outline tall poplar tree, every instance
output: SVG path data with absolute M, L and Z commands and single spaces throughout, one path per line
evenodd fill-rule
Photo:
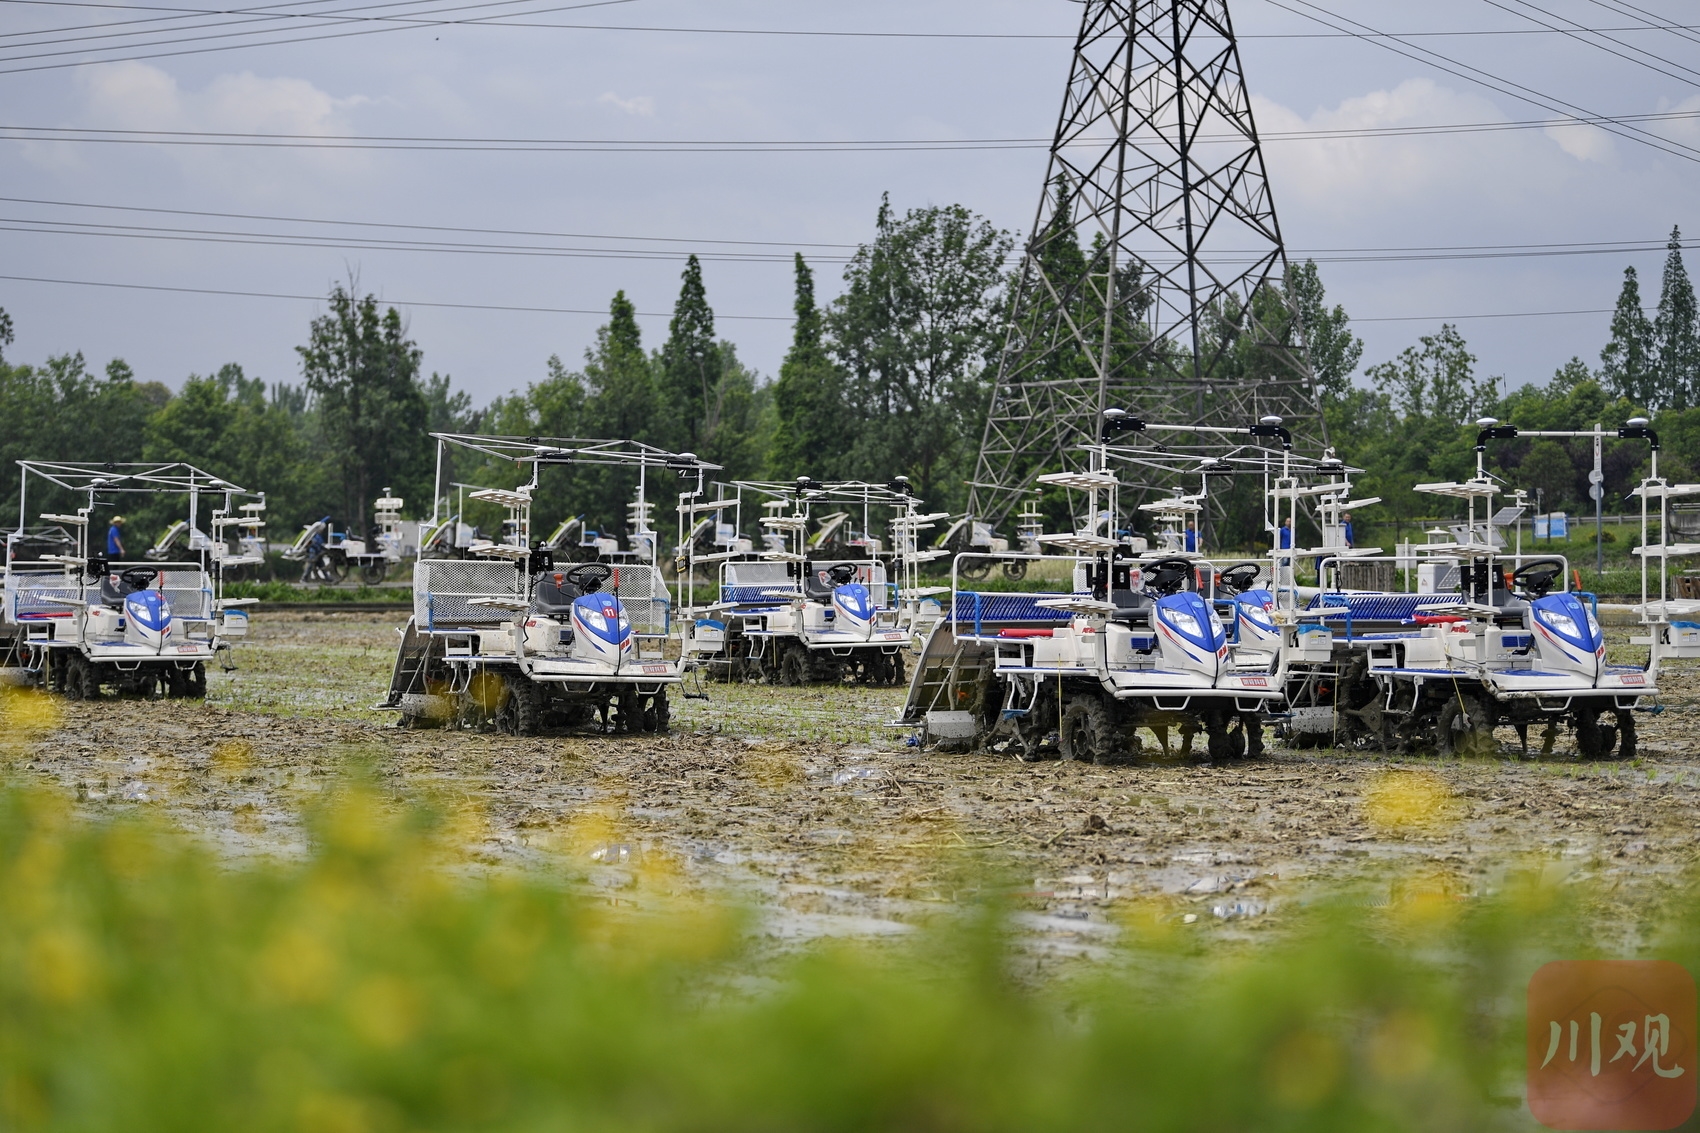
M 331 293 L 328 313 L 312 322 L 309 344 L 296 348 L 302 359 L 305 383 L 313 401 L 331 465 L 337 470 L 344 518 L 352 530 L 364 535 L 367 509 L 378 491 L 388 487 L 407 495 L 417 495 L 431 462 L 432 445 L 425 432 L 429 411 L 419 375 L 422 352 L 407 336 L 399 314 L 392 306 L 380 314 L 375 296 L 358 298 L 338 284 Z
M 716 430 L 724 364 L 715 335 L 713 312 L 707 301 L 699 258 L 692 253 L 682 276 L 682 285 L 669 328 L 669 335 L 657 358 L 656 375 L 659 396 L 666 413 L 665 443 L 671 447 L 704 453 Z
M 1000 336 L 1001 289 L 1012 238 L 962 206 L 928 206 L 897 217 L 885 199 L 878 213 L 875 241 L 858 249 L 844 272 L 845 289 L 826 316 L 833 352 L 848 374 L 849 401 L 860 420 L 850 472 L 863 479 L 882 479 L 907 474 L 922 497 L 935 506 L 953 507 L 963 495 L 991 392 L 985 366 Z
M 1611 340 L 1601 353 L 1601 379 L 1614 395 L 1627 399 L 1645 408 L 1660 408 L 1667 402 L 1656 381 L 1654 327 L 1644 311 L 1636 269 L 1631 265 L 1625 269 L 1624 278 L 1611 324 Z
M 588 394 L 584 414 L 591 438 L 662 443 L 662 418 L 651 359 L 644 352 L 634 306 L 620 290 L 611 302 L 609 323 L 598 329 L 595 345 L 587 351 L 584 377 Z M 583 468 L 573 481 L 581 487 L 574 496 L 585 501 L 573 507 L 583 509 L 591 526 L 618 531 L 625 527 L 637 477 L 624 468 Z
M 1653 325 L 1657 356 L 1657 380 L 1668 406 L 1684 410 L 1700 402 L 1700 323 L 1697 319 L 1696 297 L 1683 261 L 1680 229 L 1673 226 L 1663 276 L 1659 309 Z
M 799 252 L 794 259 L 795 287 L 793 341 L 782 363 L 772 393 L 777 424 L 770 451 L 771 473 L 786 479 L 800 475 L 834 476 L 854 436 L 842 405 L 843 379 L 824 346 L 822 313 L 816 305 L 813 272 Z

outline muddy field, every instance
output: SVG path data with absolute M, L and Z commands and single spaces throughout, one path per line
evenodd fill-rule
M 63 702 L 57 729 L 7 757 L 15 770 L 61 789 L 92 813 L 143 807 L 212 841 L 231 856 L 300 853 L 314 798 L 362 767 L 398 799 L 423 798 L 456 816 L 474 862 L 558 871 L 617 900 L 641 898 L 644 881 L 735 896 L 756 910 L 755 924 L 777 942 L 821 936 L 898 934 L 991 888 L 1014 898 L 1035 957 L 1093 955 L 1132 910 L 1213 932 L 1255 933 L 1279 923 L 1282 907 L 1312 898 L 1321 883 L 1356 878 L 1367 901 L 1396 903 L 1415 894 L 1463 899 L 1494 889 L 1511 869 L 1601 881 L 1626 932 L 1656 913 L 1672 881 L 1692 865 L 1700 824 L 1700 677 L 1675 672 L 1662 680 L 1664 711 L 1642 720 L 1641 759 L 1627 764 L 1579 764 L 1567 738 L 1549 759 L 1427 760 L 1272 748 L 1264 759 L 1227 766 L 1023 764 L 1004 756 L 921 753 L 892 727 L 901 691 L 706 685 L 707 698 L 679 701 L 670 737 L 521 739 L 463 732 L 405 732 L 374 705 L 385 690 L 397 636 L 394 617 L 368 614 L 261 614 L 234 671 L 212 674 L 209 702 Z

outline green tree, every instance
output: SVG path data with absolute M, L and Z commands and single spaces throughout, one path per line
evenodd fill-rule
M 587 351 L 583 379 L 587 392 L 584 415 L 587 435 L 599 439 L 632 440 L 654 444 L 664 441 L 665 424 L 651 360 L 644 351 L 633 305 L 621 290 L 612 299 L 609 322 L 597 330 L 595 345 Z M 620 530 L 638 478 L 625 470 L 605 467 L 581 470 L 573 479 L 576 485 L 571 494 L 584 502 L 573 505 L 603 529 Z
M 1656 386 L 1668 405 L 1678 409 L 1700 404 L 1700 320 L 1697 316 L 1695 293 L 1683 262 L 1680 229 L 1672 228 L 1663 276 L 1659 309 L 1653 324 L 1653 339 L 1656 351 Z
M 419 375 L 422 352 L 406 334 L 399 313 L 392 306 L 380 314 L 375 295 L 358 299 L 338 284 L 330 293 L 328 313 L 312 321 L 308 345 L 297 347 L 324 444 L 322 457 L 335 472 L 343 515 L 351 529 L 364 533 L 367 510 L 376 492 L 388 486 L 406 496 L 426 493 L 433 449 L 426 432 L 428 405 Z
M 190 374 L 179 393 L 151 416 L 146 425 L 144 449 L 145 459 L 191 463 L 248 489 L 267 493 L 268 511 L 276 515 L 273 538 L 282 538 L 296 516 L 326 509 L 337 490 L 312 459 L 298 421 L 288 407 L 268 397 L 264 380 L 247 378 L 240 366 L 231 362 L 209 377 Z
M 1285 285 L 1288 298 L 1301 317 L 1319 395 L 1328 399 L 1341 400 L 1351 387 L 1351 379 L 1361 360 L 1364 344 L 1349 328 L 1349 317 L 1342 306 L 1327 307 L 1325 290 L 1316 264 L 1312 259 L 1289 267 Z
M 844 399 L 844 375 L 831 358 L 823 339 L 823 318 L 816 303 L 813 274 L 800 252 L 794 258 L 795 286 L 793 339 L 772 389 L 775 425 L 768 461 L 772 474 L 787 479 L 801 475 L 836 476 L 845 453 L 848 423 Z
M 708 304 L 698 256 L 689 255 L 667 337 L 654 364 L 659 395 L 669 427 L 663 443 L 674 449 L 705 453 L 716 431 L 722 402 L 720 387 L 723 363 L 715 334 L 713 311 Z
M 422 390 L 426 406 L 426 419 L 428 432 L 477 432 L 482 426 L 483 413 L 473 410 L 470 394 L 453 389 L 451 376 L 434 373 L 425 381 Z
M 5 365 L 4 352 L 4 347 L 10 346 L 14 341 L 14 330 L 12 318 L 4 309 L 0 307 L 0 366 Z
M 1625 269 L 1624 278 L 1611 323 L 1611 340 L 1601 352 L 1601 377 L 1608 388 L 1617 395 L 1651 408 L 1663 405 L 1656 373 L 1654 327 L 1644 312 L 1636 269 L 1631 265 Z
M 1439 334 L 1421 337 L 1417 346 L 1405 348 L 1395 360 L 1372 367 L 1366 373 L 1376 387 L 1388 396 L 1395 409 L 1405 418 L 1431 418 L 1456 422 L 1487 408 L 1492 399 L 1494 379 L 1478 379 L 1474 372 L 1476 359 L 1453 324 L 1444 324 Z
M 1540 438 L 1535 440 L 1520 462 L 1517 471 L 1518 486 L 1526 487 L 1532 494 L 1537 487 L 1541 491 L 1540 502 L 1545 511 L 1569 509 L 1580 497 L 1577 463 L 1563 445 L 1551 438 Z
M 40 366 L 0 364 L 0 490 L 15 501 L 19 482 L 18 460 L 104 461 L 130 462 L 142 458 L 144 427 L 149 416 L 171 396 L 161 383 L 136 381 L 131 368 L 119 358 L 110 361 L 101 375 L 90 371 L 82 353 L 53 356 Z M 77 500 L 32 488 L 31 507 L 35 511 L 76 506 Z
M 827 317 L 833 352 L 849 376 L 850 402 L 858 419 L 850 471 L 861 478 L 884 479 L 901 473 L 909 476 L 921 496 L 938 505 L 955 506 L 981 433 L 989 392 L 984 371 L 1000 330 L 999 295 L 1012 238 L 960 205 L 918 208 L 896 218 L 887 199 L 881 201 L 874 242 L 859 248 L 844 272 L 845 289 Z
M 598 329 L 594 346 L 587 350 L 584 378 L 588 391 L 586 418 L 596 437 L 650 442 L 657 430 L 660 407 L 651 364 L 644 351 L 633 305 L 621 290 L 612 299 L 609 322 Z

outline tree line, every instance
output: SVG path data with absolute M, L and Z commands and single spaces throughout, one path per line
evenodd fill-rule
M 539 380 L 479 407 L 445 375 L 425 370 L 423 352 L 399 314 L 350 282 L 334 287 L 299 348 L 300 380 L 268 383 L 232 362 L 177 389 L 137 376 L 121 358 L 93 370 L 79 352 L 32 364 L 9 362 L 12 321 L 0 310 L 0 481 L 15 499 L 18 459 L 189 461 L 267 495 L 274 542 L 321 515 L 362 530 L 374 498 L 387 487 L 409 500 L 409 514 L 428 514 L 436 463 L 431 431 L 628 439 L 698 455 L 725 468 L 724 478 L 910 478 L 931 509 L 963 508 L 1008 322 L 1013 236 L 958 204 L 896 211 L 886 198 L 876 213 L 873 237 L 849 258 L 837 299 L 821 304 L 810 264 L 794 256 L 794 337 L 771 381 L 741 362 L 734 344 L 718 334 L 699 258 L 688 257 L 665 340 L 647 348 L 631 300 L 620 291 L 578 367 L 551 355 Z M 1262 324 L 1281 336 L 1306 336 L 1330 442 L 1344 458 L 1366 470 L 1360 485 L 1389 501 L 1371 520 L 1408 539 L 1436 504 L 1410 490 L 1413 483 L 1469 475 L 1473 434 L 1460 423 L 1486 413 L 1530 429 L 1615 427 L 1648 412 L 1665 438 L 1663 469 L 1680 477 L 1700 474 L 1700 327 L 1678 232 L 1672 233 L 1657 309 L 1643 311 L 1635 270 L 1629 268 L 1598 368 L 1574 358 L 1544 383 L 1503 392 L 1503 379 L 1482 375 L 1461 333 L 1452 324 L 1359 373 L 1364 348 L 1341 305 L 1330 305 L 1315 263 L 1294 264 L 1280 284 L 1252 297 Z M 1582 508 L 1592 445 L 1531 438 L 1495 446 L 1493 465 L 1513 486 L 1540 487 L 1551 508 Z M 624 527 L 633 478 L 606 469 L 552 468 L 534 520 L 540 530 L 563 518 L 569 504 L 595 527 Z M 1260 374 L 1256 344 L 1231 338 L 1236 312 L 1219 312 L 1216 377 Z M 1621 499 L 1645 466 L 1645 446 L 1611 440 L 1605 462 L 1607 500 Z M 448 480 L 509 487 L 527 473 L 451 454 Z M 1076 242 L 1050 240 L 1053 275 L 1089 257 Z M 1252 513 L 1224 528 L 1228 541 L 1251 547 L 1260 536 Z M 161 529 L 177 517 L 164 503 L 135 508 L 139 523 Z M 1116 285 L 1138 291 L 1132 275 Z

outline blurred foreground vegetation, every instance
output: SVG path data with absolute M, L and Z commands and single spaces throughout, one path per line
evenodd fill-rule
M 1682 920 L 1614 925 L 1609 941 L 1594 938 L 1587 886 L 1562 884 L 1543 858 L 1513 869 L 1495 894 L 1467 896 L 1439 877 L 1365 878 L 1288 910 L 1253 943 L 1209 921 L 1189 925 L 1167 903 L 1129 904 L 1112 958 L 1045 981 L 1030 978 L 995 868 L 985 867 L 982 899 L 893 944 L 830 942 L 774 957 L 736 905 L 691 899 L 669 860 L 634 862 L 632 884 L 589 897 L 570 872 L 490 873 L 472 867 L 460 849 L 480 831 L 480 815 L 448 804 L 400 803 L 354 773 L 311 816 L 310 851 L 299 860 L 231 865 L 195 841 L 132 814 L 90 821 L 56 794 L 0 785 L 0 1128 L 9 1130 L 808 1129 L 1464 1129 L 1533 1127 L 1521 1104 L 1524 984 L 1545 960 L 1634 953 L 1694 962 L 1693 901 L 1672 901 Z M 1372 799 L 1384 822 L 1420 821 L 1422 789 Z M 593 817 L 562 838 L 563 861 L 589 861 L 587 846 L 612 830 Z

